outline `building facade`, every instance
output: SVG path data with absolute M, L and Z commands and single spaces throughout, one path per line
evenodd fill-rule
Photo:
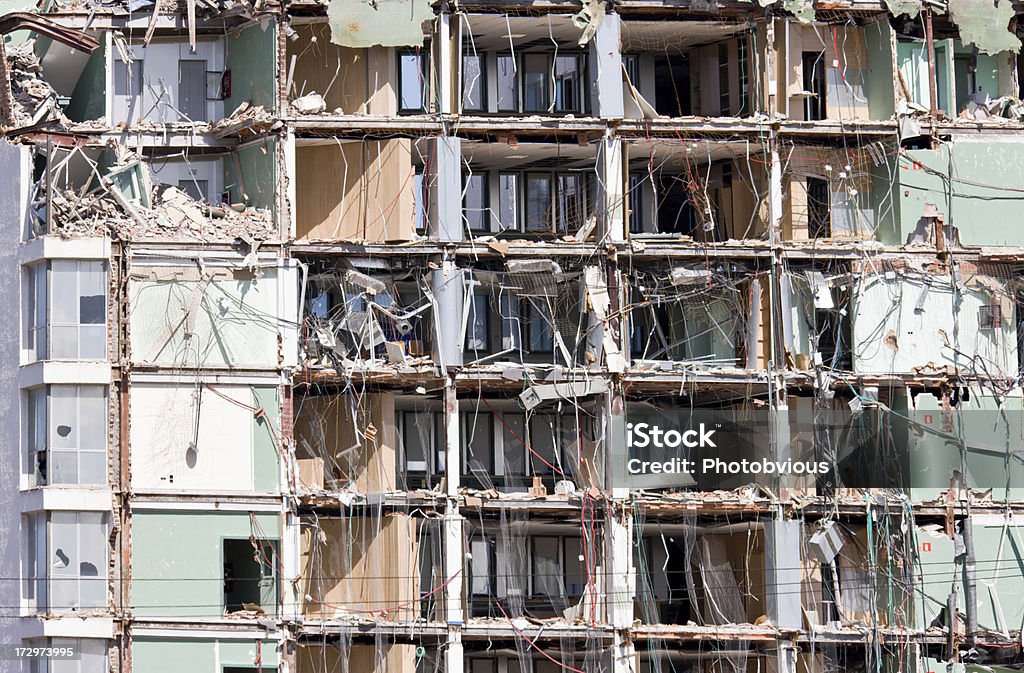
M 1024 260 L 1024 110 L 1016 10 L 1005 0 L 916 1 L 474 0 L 91 2 L 59 0 L 31 8 L 10 4 L 5 18 L 0 273 L 7 318 L 0 327 L 0 403 L 5 451 L 0 488 L 0 644 L 12 648 L 0 670 L 60 673 L 331 673 L 668 673 L 1020 670 L 1022 651 L 1024 417 L 1021 265 Z M 667 453 L 639 443 L 641 424 L 673 428 Z M 18 657 L 13 647 L 71 648 L 73 658 Z M 817 475 L 763 465 L 826 464 Z M 701 469 L 664 469 L 675 458 L 694 459 Z

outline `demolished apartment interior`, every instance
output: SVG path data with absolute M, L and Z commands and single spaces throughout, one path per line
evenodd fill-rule
M 97 446 L 121 449 L 114 512 L 37 511 L 28 516 L 29 611 L 55 623 L 63 612 L 124 617 L 101 670 L 159 670 L 172 647 L 197 670 L 386 671 L 469 673 L 912 670 L 1019 669 L 1023 606 L 1006 598 L 1020 592 L 1018 446 L 1023 430 L 1019 241 L 1010 227 L 1024 174 L 1013 136 L 1024 122 L 1018 55 L 1005 7 L 950 1 L 951 17 L 913 2 L 819 7 L 797 1 L 762 9 L 739 3 L 679 8 L 644 1 L 574 5 L 308 2 L 200 4 L 180 17 L 165 8 L 55 6 L 97 43 L 91 52 L 42 37 L 6 47 L 13 100 L 7 138 L 29 152 L 29 215 L 22 238 L 112 239 L 111 259 L 32 261 L 34 330 L 73 326 L 79 360 L 96 360 L 98 324 L 115 333 L 105 351 L 125 366 L 124 381 L 45 382 L 26 398 L 40 427 L 120 408 L 105 444 L 91 427 L 72 480 L 59 448 L 38 449 L 23 477 L 30 487 L 101 483 Z M 696 409 L 773 419 L 774 439 L 750 451 L 787 450 L 837 464 L 837 479 L 756 486 L 740 477 L 673 487 L 616 487 L 614 461 L 626 418 L 670 418 Z M 853 412 L 842 434 L 800 425 L 795 418 Z M 81 299 L 73 320 L 57 315 L 61 295 Z M 106 567 L 119 587 L 106 602 L 100 578 Z M 909 489 L 900 477 L 925 471 L 927 479 Z M 124 530 L 120 559 L 103 557 Z M 64 642 L 41 631 L 28 642 Z

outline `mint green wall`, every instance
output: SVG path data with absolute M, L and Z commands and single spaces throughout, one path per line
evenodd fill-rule
M 225 186 L 230 188 L 232 203 L 244 202 L 253 207 L 268 209 L 273 213 L 275 209 L 276 157 L 276 141 L 268 139 L 237 150 L 238 164 L 242 172 L 241 183 L 235 169 L 235 164 L 230 154 L 222 160 Z M 248 199 L 244 198 L 240 190 L 240 184 L 244 186 Z
M 228 35 L 226 42 L 227 65 L 231 70 L 231 95 L 225 102 L 224 115 L 230 115 L 240 103 L 247 101 L 254 105 L 262 105 L 272 114 L 276 109 L 276 71 L 277 67 L 276 24 L 272 21 L 267 21 L 265 30 L 258 24 Z
M 938 150 L 908 150 L 898 161 L 898 175 L 892 191 L 899 200 L 898 229 L 883 228 L 879 239 L 888 244 L 903 244 L 917 228 L 926 203 L 933 203 L 945 217 L 945 222 L 958 228 L 961 242 L 969 246 L 996 245 L 1019 245 L 1018 230 L 1012 225 L 1024 208 L 1024 192 L 1006 190 L 1020 190 L 1024 184 L 1024 143 L 1002 142 L 991 139 L 984 142 L 960 141 L 942 145 Z M 945 176 L 951 173 L 956 177 L 951 188 Z M 922 167 L 914 168 L 915 161 Z
M 259 405 L 266 413 L 267 419 L 254 419 L 253 444 L 253 479 L 254 489 L 259 492 L 277 492 L 279 484 L 279 453 L 274 440 L 275 435 L 281 437 L 280 420 L 280 404 L 277 388 L 255 387 L 254 392 Z
M 864 83 L 864 93 L 868 101 L 868 109 L 870 118 L 880 120 L 890 119 L 894 115 L 895 97 L 895 72 L 892 54 L 892 30 L 887 19 L 883 19 L 865 24 L 865 39 L 867 63 L 867 76 Z
M 143 511 L 134 512 L 132 523 L 132 549 L 133 559 L 131 597 L 135 616 L 202 617 L 223 617 L 223 580 L 222 539 L 227 538 L 247 538 L 255 532 L 248 512 Z M 279 540 L 279 515 L 262 513 L 254 516 L 264 535 Z
M 1024 570 L 1024 536 L 1012 524 L 1005 531 L 995 516 L 987 518 L 983 525 L 976 516 L 973 528 L 977 571 L 978 624 L 982 629 L 997 630 L 996 607 L 991 595 L 995 593 L 1007 627 L 1013 629 L 1020 625 L 1024 616 L 1024 601 L 1019 600 L 1024 588 L 1021 575 Z M 932 536 L 917 529 L 916 534 L 919 551 L 924 543 L 930 543 L 931 551 L 920 551 L 920 566 L 914 567 L 914 572 L 922 572 L 922 579 L 915 602 L 915 620 L 917 628 L 926 628 L 944 607 L 954 582 L 959 585 L 959 610 L 963 612 L 966 590 L 963 572 L 954 572 L 954 541 L 943 534 Z
M 101 44 L 90 56 L 75 88 L 65 114 L 74 121 L 81 122 L 96 119 L 103 119 L 106 113 L 106 57 L 105 50 Z
M 132 641 L 132 662 L 134 670 L 151 673 L 220 673 L 225 666 L 245 666 L 254 668 L 257 655 L 261 658 L 264 671 L 279 664 L 276 641 L 264 640 L 259 648 L 256 641 L 240 640 L 181 639 L 177 640 L 141 638 L 135 637 Z

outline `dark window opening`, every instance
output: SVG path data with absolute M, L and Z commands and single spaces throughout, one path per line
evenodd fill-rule
M 673 117 L 684 116 L 692 114 L 690 87 L 689 60 L 686 55 L 673 57 L 663 56 L 654 56 L 655 108 L 658 113 Z M 634 81 L 634 86 L 639 87 L 638 83 Z
M 277 580 L 275 572 L 278 556 L 278 541 L 252 538 L 244 539 L 224 539 L 223 544 L 224 605 L 227 612 L 250 610 L 272 614 L 276 612 L 277 598 Z
M 487 88 L 486 75 L 486 62 L 483 54 L 463 56 L 462 67 L 462 77 L 463 93 L 462 98 L 464 111 L 475 111 L 482 112 L 487 110 L 486 97 Z
M 720 43 L 718 46 L 718 69 L 719 91 L 719 108 L 721 116 L 728 116 L 731 114 L 730 91 L 729 64 L 729 54 L 728 43 Z
M 468 227 L 471 231 L 482 231 L 489 230 L 489 207 L 488 182 L 486 173 L 475 173 L 464 177 L 463 213 Z
M 663 233 L 675 233 L 685 235 L 693 235 L 697 228 L 698 217 L 691 200 L 691 192 L 688 182 L 677 176 L 670 176 L 661 180 L 657 210 L 658 232 Z
M 807 178 L 807 203 L 808 237 L 813 238 L 826 238 L 831 236 L 831 197 L 829 181 L 818 178 Z
M 805 94 L 804 103 L 804 117 L 806 121 L 825 120 L 826 102 L 826 90 L 823 52 L 804 52 L 802 56 L 803 85 Z

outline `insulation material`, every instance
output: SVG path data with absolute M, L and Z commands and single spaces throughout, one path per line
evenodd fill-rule
M 1022 41 L 1008 28 L 1014 17 L 1012 3 L 1007 0 L 949 0 L 948 7 L 952 20 L 959 28 L 961 41 L 965 44 L 974 44 L 981 52 L 994 55 L 1004 51 L 1019 52 Z
M 406 515 L 393 513 L 381 517 L 345 518 L 319 518 L 315 525 L 303 527 L 300 545 L 300 563 L 304 594 L 303 613 L 307 618 L 329 619 L 346 616 L 373 615 L 395 621 L 417 619 L 419 611 L 419 553 L 418 520 Z
M 294 437 L 297 455 L 302 458 L 319 459 L 326 472 L 320 475 L 320 481 L 332 491 L 353 489 L 363 493 L 390 491 L 396 488 L 395 464 L 398 441 L 396 436 L 394 398 L 392 394 L 368 394 L 357 402 L 346 396 L 310 396 L 297 400 Z M 316 465 L 311 465 L 305 469 L 313 469 Z
M 714 536 L 705 536 L 700 539 L 698 564 L 705 595 L 704 622 L 712 624 L 725 624 L 746 622 L 745 609 L 727 552 L 724 542 Z
M 342 47 L 362 47 L 383 46 L 387 47 L 420 46 L 424 43 L 424 23 L 434 19 L 434 13 L 429 0 L 328 0 L 327 12 L 331 30 L 331 42 Z

